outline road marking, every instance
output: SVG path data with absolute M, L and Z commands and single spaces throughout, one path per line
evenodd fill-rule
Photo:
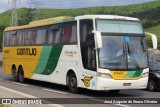
M 11 92 L 11 95 L 14 95 L 12 93 L 16 94 L 22 97 L 21 98 L 23 97 L 26 98 L 39 98 L 25 93 L 24 93 L 11 89 L 10 89 L 6 87 L 0 86 L 0 94 L 2 89 L 2 93 L 4 91 L 8 91 L 6 93 L 10 94 Z M 65 106 L 58 104 L 45 104 L 47 107 L 51 106 L 54 107 L 65 107 Z M 16 96 L 9 96 L 11 97 L 11 98 Z M 47 105 L 48 105 L 49 106 L 47 106 Z
M 2 80 L 1 78 L 0 80 Z
M 48 89 L 45 89 L 45 88 L 41 90 L 48 91 L 60 94 L 65 94 L 66 96 L 67 93 L 59 91 Z
M 104 103 L 106 101 L 95 99 L 89 99 L 94 101 L 103 102 Z
M 122 104 L 115 104 L 113 105 L 124 107 L 130 107 L 130 106 Z
M 114 105 L 124 107 L 130 107 L 130 106 L 122 104 L 112 104 Z M 97 99 L 89 99 L 91 100 L 100 102 L 104 103 L 105 101 Z
M 15 82 L 11 82 L 11 83 L 24 86 L 30 86 L 28 85 Z

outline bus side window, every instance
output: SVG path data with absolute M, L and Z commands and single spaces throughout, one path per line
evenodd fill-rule
M 30 37 L 27 39 L 29 39 L 29 43 L 30 45 L 34 45 L 35 43 L 36 31 L 32 31 Z
M 47 40 L 46 41 L 47 31 L 46 29 L 38 29 L 36 35 L 36 45 L 46 44 Z
M 77 28 L 76 24 L 74 24 L 72 25 L 71 34 L 70 43 L 77 43 Z
M 17 40 L 18 38 L 17 44 L 20 45 L 24 45 L 24 31 L 18 31 Z
M 55 39 L 54 43 L 60 43 L 61 35 L 61 27 L 59 30 L 52 32 L 55 33 Z
M 17 43 L 17 31 L 11 31 L 10 40 L 10 46 L 15 46 Z
M 25 44 L 30 45 L 34 45 L 35 43 L 35 34 L 36 34 L 35 30 L 28 30 L 25 36 Z
M 10 32 L 5 32 L 4 35 L 4 46 L 9 46 L 9 43 L 10 39 L 9 41 L 10 36 Z
M 62 43 L 65 44 L 69 44 L 69 43 L 71 36 L 71 25 L 69 23 L 68 25 L 64 25 L 62 31 Z

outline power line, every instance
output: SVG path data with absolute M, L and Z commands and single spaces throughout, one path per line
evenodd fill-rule
M 29 0 L 32 2 L 29 4 L 33 4 L 35 7 L 35 20 L 39 20 L 41 14 L 40 13 L 40 6 L 43 5 L 44 5 L 42 1 L 39 1 L 35 0 L 37 1 L 33 0 Z
M 12 26 L 18 26 L 17 13 L 17 6 L 16 5 L 18 0 L 12 0 L 12 12 L 10 24 Z M 19 0 L 19 1 L 20 1 L 21 0 Z M 9 4 L 9 1 L 8 2 Z

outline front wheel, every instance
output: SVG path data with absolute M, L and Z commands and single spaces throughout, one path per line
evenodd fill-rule
M 156 91 L 156 85 L 155 81 L 151 80 L 150 79 L 147 86 L 147 90 L 152 91 Z
M 75 74 L 72 73 L 69 77 L 69 90 L 73 93 L 77 93 L 78 91 L 77 83 L 77 79 L 75 75 Z

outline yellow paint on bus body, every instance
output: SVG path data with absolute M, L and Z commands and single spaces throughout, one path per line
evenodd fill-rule
M 43 46 L 26 46 L 24 47 L 5 47 L 3 51 L 3 71 L 5 71 L 5 73 L 11 75 L 11 69 L 13 64 L 15 64 L 17 68 L 18 67 L 21 65 L 23 66 L 24 73 L 26 78 L 31 78 L 33 76 L 33 72 L 36 68 L 36 66 L 38 63 L 41 53 Z M 15 69 L 18 71 L 18 68 Z M 36 49 L 36 53 L 35 51 Z

